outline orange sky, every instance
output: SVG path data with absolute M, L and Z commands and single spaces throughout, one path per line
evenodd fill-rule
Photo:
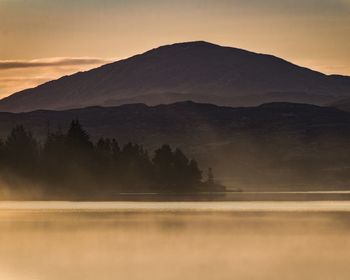
M 258 52 L 273 54 L 300 65 L 305 66 L 327 73 L 350 74 L 350 0 L 157 0 L 0 0 L 0 96 L 5 96 L 19 90 L 39 84 L 45 81 L 81 70 L 89 69 L 113 60 L 130 56 L 164 44 L 187 41 L 202 40 L 224 45 L 242 48 Z

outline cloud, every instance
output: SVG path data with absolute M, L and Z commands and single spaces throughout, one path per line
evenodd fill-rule
M 93 58 L 89 57 L 80 57 L 76 58 L 68 57 L 60 57 L 58 58 L 48 58 L 29 60 L 0 60 L 0 70 L 18 69 L 23 68 L 46 67 L 52 67 L 56 66 L 61 67 L 69 66 L 90 65 L 104 64 L 114 61 L 110 59 Z
M 56 57 L 52 58 L 45 58 L 29 60 L 0 60 L 0 98 L 4 97 L 24 89 L 34 87 L 48 81 L 56 79 L 65 75 L 69 75 L 81 71 L 85 71 L 116 60 L 117 59 L 109 59 L 90 57 Z

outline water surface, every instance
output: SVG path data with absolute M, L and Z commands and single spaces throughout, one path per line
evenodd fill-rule
M 287 279 L 348 280 L 350 276 L 350 202 L 344 201 L 295 201 L 275 202 L 262 201 L 258 202 L 112 202 L 105 203 L 91 202 L 82 203 L 66 202 L 0 202 L 0 280 L 62 280 L 129 279 L 134 280 L 222 279 L 273 280 Z

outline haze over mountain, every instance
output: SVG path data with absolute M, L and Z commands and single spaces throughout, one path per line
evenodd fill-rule
M 300 184 L 307 184 L 307 188 L 341 188 L 340 184 L 347 186 L 350 181 L 350 113 L 331 108 L 303 104 L 281 103 L 264 104 L 257 107 L 235 108 L 189 102 L 183 102 L 167 105 L 148 106 L 143 104 L 124 105 L 116 107 L 93 107 L 63 111 L 48 111 L 42 110 L 26 113 L 0 113 L 0 137 L 4 140 L 14 125 L 21 124 L 32 131 L 33 135 L 43 140 L 49 132 L 54 132 L 58 129 L 66 130 L 72 119 L 78 118 L 95 142 L 101 137 L 115 138 L 122 146 L 130 141 L 142 144 L 151 151 L 165 143 L 181 148 L 189 155 L 197 159 L 204 170 L 209 166 L 213 167 L 217 177 L 229 186 L 242 186 L 246 183 L 254 184 L 262 188 L 265 184 L 270 187 L 274 184 L 282 185 L 291 184 L 291 188 L 301 189 Z
M 275 101 L 284 101 L 317 104 L 327 104 L 350 96 L 350 77 L 323 74 L 306 68 L 300 67 L 279 58 L 269 55 L 258 54 L 240 49 L 219 46 L 214 44 L 198 41 L 164 46 L 130 58 L 113 63 L 85 72 L 81 72 L 49 82 L 32 89 L 28 89 L 14 94 L 0 101 L 0 110 L 12 112 L 32 111 L 38 109 L 64 109 L 100 105 L 107 106 L 141 102 L 150 105 L 188 100 L 223 105 L 241 106 L 254 105 Z

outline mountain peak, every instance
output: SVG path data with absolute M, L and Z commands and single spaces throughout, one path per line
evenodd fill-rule
M 189 41 L 187 42 L 183 42 L 171 44 L 163 46 L 159 47 L 161 48 L 174 47 L 184 48 L 191 47 L 221 47 L 221 46 L 210 42 L 204 41 Z
M 216 44 L 204 41 L 190 41 L 188 42 L 183 42 L 165 45 L 158 47 L 146 52 L 145 54 L 157 54 L 155 55 L 164 54 L 168 54 L 170 55 L 175 52 L 187 54 L 196 52 L 200 54 L 203 51 L 215 51 L 220 50 L 225 48 L 221 46 Z

